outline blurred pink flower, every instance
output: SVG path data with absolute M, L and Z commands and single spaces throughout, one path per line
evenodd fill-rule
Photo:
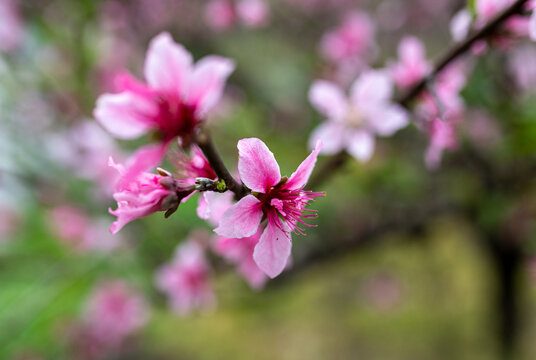
M 315 165 L 318 154 L 321 149 L 321 145 L 318 141 L 314 150 L 300 165 L 290 178 L 281 177 L 279 166 L 275 159 L 273 154 L 261 140 L 256 138 L 243 139 L 238 142 L 239 157 L 238 170 L 243 183 L 257 195 L 247 195 L 226 211 L 221 218 L 219 226 L 214 230 L 218 235 L 230 238 L 241 238 L 253 236 L 258 230 L 262 218 L 266 215 L 268 223 L 260 238 L 259 242 L 255 247 L 253 257 L 259 268 L 272 278 L 280 274 L 286 266 L 291 250 L 291 231 L 304 235 L 304 230 L 300 225 L 312 226 L 303 221 L 317 217 L 316 211 L 305 208 L 311 201 L 326 194 L 303 190 Z
M 17 49 L 20 45 L 23 39 L 24 33 L 24 25 L 20 16 L 18 4 L 18 0 L 2 0 L 0 3 L 0 51 L 8 52 Z
M 313 145 L 315 140 L 320 138 L 324 146 L 321 153 L 328 154 L 334 154 L 344 149 L 357 159 L 364 162 L 369 160 L 372 156 L 374 151 L 375 135 L 390 136 L 408 124 L 408 117 L 406 112 L 402 107 L 391 100 L 393 89 L 392 82 L 385 72 L 371 70 L 362 74 L 352 85 L 349 100 L 336 84 L 320 80 L 315 82 L 310 89 L 309 96 L 310 101 L 319 112 L 327 117 L 326 121 L 314 130 L 310 137 L 310 144 Z
M 256 247 L 262 234 L 262 227 L 259 227 L 258 231 L 251 236 L 238 239 L 234 238 L 228 238 L 221 236 L 216 237 L 213 247 L 215 252 L 229 261 L 236 264 L 239 273 L 248 283 L 253 289 L 258 289 L 262 288 L 268 279 L 264 272 L 259 268 L 255 261 L 253 256 L 255 247 Z
M 236 13 L 234 3 L 232 0 L 211 0 L 205 5 L 204 12 L 204 17 L 206 22 L 212 29 L 221 31 L 230 29 L 234 24 L 236 20 Z
M 135 178 L 130 178 L 126 182 L 122 177 L 118 183 L 115 192 L 113 196 L 116 201 L 118 206 L 116 210 L 108 210 L 111 214 L 117 216 L 117 219 L 110 228 L 111 233 L 115 234 L 126 224 L 138 218 L 147 216 L 159 211 L 166 211 L 166 216 L 175 211 L 181 202 L 194 192 L 194 185 L 181 182 L 174 179 L 170 176 L 164 176 L 143 172 Z M 116 164 L 110 158 L 110 165 L 117 169 L 121 177 L 125 175 L 125 167 L 120 164 Z
M 70 247 L 74 250 L 82 253 L 94 251 L 99 252 L 109 252 L 120 246 L 121 242 L 117 237 L 111 236 L 103 222 L 92 220 L 85 211 L 77 207 L 70 205 L 63 205 L 52 209 L 49 215 L 51 228 L 55 235 L 66 245 Z
M 518 88 L 523 91 L 529 93 L 534 93 L 536 90 L 536 49 L 530 45 L 525 45 L 511 50 L 508 54 L 507 65 L 509 71 Z
M 208 221 L 212 225 L 217 226 L 224 212 L 233 205 L 233 201 L 234 194 L 229 191 L 222 193 L 213 192 L 207 191 L 209 192 L 203 192 L 199 200 L 197 211 L 198 216 L 202 219 Z
M 48 150 L 55 159 L 78 177 L 93 181 L 98 185 L 98 194 L 109 196 L 113 191 L 113 185 L 117 180 L 118 176 L 117 172 L 108 165 L 108 160 L 110 156 L 121 159 L 123 157 L 117 145 L 112 137 L 97 124 L 93 121 L 81 121 L 65 132 L 51 136 L 46 143 Z
M 80 343 L 88 345 L 97 355 L 101 356 L 107 352 L 119 348 L 126 338 L 135 333 L 145 326 L 149 319 L 150 314 L 148 306 L 144 298 L 125 283 L 118 280 L 100 283 L 90 296 L 85 308 L 84 315 L 82 322 L 80 335 L 84 339 L 79 339 Z
M 144 71 L 148 84 L 142 83 L 125 73 L 117 82 L 120 94 L 104 94 L 99 97 L 94 114 L 96 119 L 115 137 L 125 139 L 136 138 L 149 131 L 155 131 L 160 141 L 160 146 L 150 145 L 141 149 L 134 155 L 125 177 L 134 178 L 141 172 L 154 168 L 162 160 L 171 141 L 179 137 L 186 148 L 190 145 L 194 130 L 204 121 L 207 114 L 218 102 L 222 94 L 227 78 L 234 69 L 234 64 L 231 60 L 216 56 L 208 56 L 202 59 L 194 66 L 191 54 L 179 44 L 175 43 L 168 33 L 161 33 L 151 41 L 147 54 Z
M 462 9 L 457 13 L 455 15 L 452 19 L 450 25 L 450 32 L 453 39 L 457 42 L 461 42 L 466 38 L 469 33 L 473 19 L 470 11 L 466 9 Z
M 204 13 L 205 21 L 212 29 L 222 31 L 227 30 L 240 21 L 245 27 L 252 28 L 256 28 L 266 26 L 270 20 L 270 9 L 264 0 L 212 0 L 205 5 Z
M 336 64 L 338 64 L 349 61 L 353 62 L 362 63 L 369 59 L 371 53 L 374 47 L 374 42 L 375 28 L 368 14 L 359 12 L 352 12 L 345 17 L 340 25 L 334 29 L 328 32 L 322 37 L 320 45 L 320 51 L 324 58 Z
M 465 108 L 465 104 L 459 93 L 466 84 L 467 76 L 467 70 L 465 64 L 461 62 L 455 62 L 438 74 L 434 83 L 430 85 L 430 90 L 422 94 L 418 100 L 416 108 L 416 114 L 422 122 L 424 131 L 428 133 L 430 141 L 429 146 L 425 154 L 425 162 L 428 167 L 433 169 L 438 167 L 444 150 L 454 150 L 458 144 L 455 127 L 462 119 Z
M 441 161 L 442 154 L 444 150 L 454 150 L 458 145 L 456 133 L 452 123 L 438 118 L 436 118 L 428 125 L 428 130 L 430 142 L 425 154 L 425 162 L 428 168 L 433 169 L 437 168 Z
M 270 20 L 270 10 L 268 6 L 264 0 L 240 0 L 237 4 L 237 13 L 242 22 L 244 26 L 254 28 L 266 26 Z
M 215 304 L 215 297 L 211 285 L 211 272 L 209 264 L 205 257 L 204 251 L 201 245 L 194 239 L 188 239 L 186 243 L 180 244 L 177 248 L 174 257 L 171 262 L 160 268 L 156 276 L 156 284 L 159 289 L 168 295 L 171 308 L 178 313 L 182 315 L 186 314 L 192 310 L 198 308 L 212 308 Z
M 422 42 L 416 37 L 409 36 L 404 38 L 403 38 L 398 47 L 398 52 L 399 60 L 391 65 L 390 70 L 393 79 L 398 87 L 402 89 L 407 89 L 421 80 L 431 71 L 431 64 L 426 58 L 425 48 Z

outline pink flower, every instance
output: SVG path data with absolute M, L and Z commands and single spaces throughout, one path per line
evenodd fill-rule
M 268 223 L 261 236 L 259 242 L 255 247 L 253 257 L 259 268 L 272 278 L 280 274 L 285 267 L 291 251 L 291 231 L 304 235 L 304 230 L 301 225 L 312 226 L 303 221 L 317 217 L 316 211 L 305 209 L 307 205 L 317 197 L 324 196 L 324 193 L 303 190 L 314 167 L 321 146 L 319 141 L 313 151 L 289 178 L 281 177 L 279 166 L 275 159 L 273 154 L 262 141 L 256 138 L 243 139 L 238 142 L 239 158 L 238 168 L 241 180 L 253 193 L 243 198 L 225 212 L 222 217 L 219 225 L 214 231 L 219 235 L 229 238 L 241 238 L 253 236 L 257 232 L 262 219 L 266 216 Z
M 399 105 L 391 101 L 393 89 L 391 80 L 384 72 L 371 70 L 364 73 L 355 81 L 350 90 L 350 96 L 348 100 L 343 91 L 335 84 L 325 81 L 316 81 L 312 86 L 309 93 L 309 98 L 314 107 L 321 113 L 327 117 L 327 121 L 315 129 L 310 137 L 312 146 L 314 140 L 320 138 L 324 146 L 322 153 L 327 154 L 333 154 L 345 149 L 357 159 L 364 162 L 369 160 L 373 154 L 375 141 L 374 135 L 390 136 L 408 124 L 408 117 L 406 111 Z
M 418 38 L 414 37 L 406 37 L 399 43 L 398 50 L 399 61 L 391 66 L 390 70 L 393 78 L 397 86 L 402 89 L 407 89 L 425 77 L 431 71 L 431 65 L 426 58 L 424 46 Z
M 212 225 L 217 226 L 221 218 L 227 209 L 229 209 L 233 204 L 233 200 L 234 194 L 229 191 L 222 193 L 207 191 L 208 192 L 203 192 L 201 197 L 200 197 L 197 209 L 197 213 L 200 218 L 208 221 Z
M 466 38 L 469 33 L 471 26 L 472 20 L 472 16 L 470 11 L 466 9 L 462 9 L 457 13 L 455 15 L 452 19 L 450 25 L 450 32 L 453 39 L 457 42 L 461 42 Z
M 353 12 L 346 16 L 338 27 L 327 33 L 322 38 L 320 48 L 321 53 L 325 59 L 334 63 L 338 64 L 349 60 L 356 61 L 369 55 L 374 44 L 375 27 L 367 14 L 358 12 Z
M 233 25 L 236 20 L 236 14 L 234 5 L 233 1 L 229 0 L 212 0 L 205 5 L 204 13 L 205 21 L 212 29 L 221 31 L 230 29 Z
M 117 248 L 121 244 L 120 239 L 111 235 L 105 228 L 103 223 L 92 221 L 85 211 L 77 207 L 69 205 L 63 205 L 55 208 L 50 212 L 50 220 L 51 228 L 54 233 L 61 241 L 74 250 L 82 253 L 91 251 L 104 252 L 109 252 Z
M 162 33 L 151 40 L 145 63 L 144 71 L 147 84 L 140 82 L 127 74 L 118 78 L 117 83 L 120 92 L 116 94 L 104 94 L 99 97 L 94 114 L 96 119 L 115 137 L 123 139 L 131 139 L 136 138 L 149 131 L 153 131 L 161 141 L 161 146 L 150 146 L 140 149 L 127 173 L 126 178 L 133 177 L 158 165 L 166 153 L 167 146 L 173 139 L 180 137 L 183 147 L 188 147 L 194 131 L 220 99 L 227 79 L 234 69 L 234 64 L 231 60 L 216 56 L 207 56 L 194 65 L 191 54 L 179 44 L 175 43 L 168 33 Z
M 117 220 L 111 226 L 110 231 L 114 234 L 118 232 L 124 225 L 138 218 L 147 216 L 159 211 L 166 211 L 166 217 L 172 214 L 178 207 L 181 202 L 194 192 L 194 186 L 189 184 L 178 181 L 169 176 L 163 176 L 144 172 L 140 174 L 135 178 L 124 181 L 125 171 L 125 167 L 120 164 L 116 164 L 110 158 L 110 165 L 117 169 L 122 178 L 118 183 L 113 197 L 117 202 L 118 206 L 116 210 L 108 210 L 111 214 L 117 216 Z
M 171 308 L 178 313 L 183 315 L 196 308 L 203 308 L 215 306 L 215 297 L 213 293 L 210 281 L 210 267 L 205 257 L 203 248 L 196 242 L 192 240 L 188 240 L 187 242 L 178 246 L 173 259 L 170 263 L 165 265 L 157 272 L 156 279 L 157 287 L 168 295 Z
M 247 237 L 238 239 L 236 238 L 228 238 L 221 236 L 217 237 L 213 246 L 215 252 L 229 261 L 235 264 L 239 273 L 248 283 L 253 289 L 259 289 L 263 287 L 266 282 L 267 278 L 265 274 L 256 263 L 253 256 L 255 247 L 256 247 L 262 234 L 262 227 L 259 227 L 259 229 L 254 235 Z
M 534 41 L 536 41 L 536 9 L 533 9 L 531 13 L 529 24 L 529 32 L 530 38 Z
M 119 346 L 127 336 L 131 335 L 142 328 L 149 321 L 149 312 L 148 307 L 143 297 L 137 293 L 126 284 L 121 281 L 111 281 L 99 285 L 90 297 L 85 310 L 83 325 L 83 333 L 95 343 L 101 346 L 104 351 Z
M 507 67 L 518 88 L 524 92 L 533 93 L 536 91 L 536 50 L 532 44 L 518 47 L 509 52 Z
M 15 50 L 21 44 L 24 33 L 24 29 L 22 21 L 20 17 L 18 6 L 18 1 L 14 0 L 2 0 L 0 3 L 0 51 L 8 52 Z
M 268 6 L 264 0 L 242 0 L 238 2 L 236 10 L 239 17 L 244 25 L 244 26 L 253 28 L 262 27 L 267 25 L 270 19 L 270 10 Z
M 425 162 L 428 168 L 433 169 L 437 168 L 441 161 L 442 154 L 444 150 L 454 150 L 458 145 L 456 133 L 452 123 L 438 118 L 436 118 L 429 124 L 428 133 L 429 131 L 430 142 L 425 155 Z

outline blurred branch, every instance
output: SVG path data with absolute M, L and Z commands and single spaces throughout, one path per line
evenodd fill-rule
M 428 82 L 432 80 L 445 68 L 451 63 L 469 50 L 476 42 L 494 34 L 499 27 L 511 16 L 522 13 L 523 7 L 529 0 L 517 0 L 510 6 L 504 10 L 482 28 L 471 34 L 463 41 L 457 44 L 446 52 L 437 62 L 430 74 L 415 85 L 403 96 L 397 101 L 403 106 L 408 107 L 409 103 L 425 89 Z
M 218 177 L 218 178 L 223 180 L 228 189 L 234 193 L 237 199 L 243 198 L 247 193 L 247 189 L 240 183 L 235 180 L 228 170 L 215 147 L 207 130 L 205 129 L 200 129 L 195 136 L 195 142 L 200 148 Z
M 488 37 L 494 34 L 501 25 L 509 18 L 513 15 L 523 13 L 523 7 L 529 0 L 518 0 L 500 13 L 483 27 L 477 31 L 471 34 L 463 41 L 454 45 L 452 48 L 448 49 L 442 57 L 440 57 L 430 74 L 407 91 L 397 102 L 406 108 L 409 108 L 411 101 L 415 99 L 439 73 L 455 60 L 470 50 L 475 43 Z M 341 152 L 330 158 L 318 172 L 317 170 L 309 183 L 311 188 L 317 187 L 331 176 L 336 171 L 342 168 L 348 156 L 345 156 L 345 152 Z

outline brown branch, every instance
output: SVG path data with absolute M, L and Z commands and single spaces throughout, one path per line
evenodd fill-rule
M 529 0 L 517 0 L 510 6 L 504 10 L 482 28 L 471 34 L 463 41 L 455 45 L 447 51 L 437 62 L 430 74 L 407 91 L 397 102 L 404 107 L 408 108 L 412 100 L 418 96 L 435 77 L 451 63 L 469 50 L 476 42 L 485 38 L 491 35 L 511 16 L 517 14 L 522 13 L 523 7 Z M 343 151 L 332 157 L 325 164 L 320 171 L 316 171 L 314 175 L 309 183 L 311 188 L 317 187 L 326 180 L 336 171 L 343 167 L 344 163 L 348 157 Z
M 224 181 L 228 189 L 234 193 L 237 199 L 240 199 L 247 195 L 247 189 L 240 183 L 235 180 L 228 170 L 215 147 L 207 130 L 203 129 L 200 129 L 195 136 L 195 142 L 200 148 L 218 177 Z
M 469 50 L 476 42 L 485 38 L 493 34 L 502 24 L 506 20 L 513 15 L 522 13 L 523 7 L 529 0 L 517 0 L 509 7 L 504 10 L 482 28 L 471 34 L 462 42 L 457 44 L 446 52 L 437 62 L 432 71 L 429 75 L 411 88 L 398 102 L 403 106 L 408 107 L 409 102 L 421 93 L 425 88 L 427 83 L 432 79 L 451 63 Z

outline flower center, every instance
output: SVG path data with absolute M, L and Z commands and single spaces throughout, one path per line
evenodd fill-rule
M 195 107 L 185 105 L 175 96 L 164 96 L 162 95 L 157 98 L 157 102 L 159 106 L 159 112 L 157 122 L 160 136 L 165 140 L 170 140 L 178 136 L 187 139 L 193 132 L 199 121 L 195 115 Z
M 366 120 L 363 114 L 359 109 L 355 107 L 351 107 L 348 112 L 345 118 L 346 123 L 351 127 L 354 128 L 362 128 L 365 124 Z

